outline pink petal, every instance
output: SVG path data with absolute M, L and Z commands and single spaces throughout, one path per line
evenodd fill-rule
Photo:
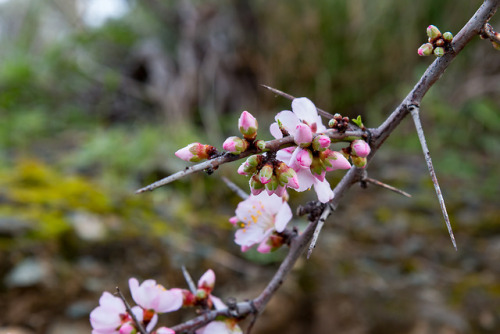
M 274 138 L 279 139 L 283 138 L 283 135 L 279 127 L 278 123 L 275 122 L 270 125 L 270 132 L 273 136 Z
M 311 143 L 313 138 L 311 129 L 308 125 L 304 124 L 298 124 L 295 130 L 294 141 L 297 145 Z
M 317 194 L 319 202 L 326 203 L 328 202 L 334 198 L 334 194 L 327 180 L 326 179 L 322 182 L 321 183 L 318 179 L 314 184 L 314 188 Z
M 287 202 L 283 202 L 283 203 L 280 208 L 280 209 L 275 217 L 275 228 L 277 232 L 282 232 L 285 228 L 289 221 L 292 219 L 293 215 L 290 207 Z
M 282 125 L 289 133 L 289 134 L 293 136 L 295 132 L 297 125 L 302 124 L 297 116 L 297 115 L 290 111 L 286 110 L 284 110 L 277 114 L 275 118 L 276 121 L 280 121 Z

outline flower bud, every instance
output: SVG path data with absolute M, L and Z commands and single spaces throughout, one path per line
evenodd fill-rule
M 367 159 L 368 158 L 364 157 L 353 156 L 355 155 L 351 156 L 351 159 L 353 163 L 353 165 L 359 168 L 365 168 L 365 167 L 367 163 Z
M 310 167 L 310 170 L 313 176 L 315 176 L 318 180 L 323 181 L 324 181 L 325 176 L 326 172 L 326 167 L 320 157 L 314 157 L 312 161 L 312 163 Z
M 442 47 L 436 47 L 433 52 L 435 56 L 440 57 L 442 57 L 445 53 L 445 49 Z
M 330 119 L 328 123 L 328 125 L 330 128 L 334 128 L 338 123 L 339 122 L 335 119 Z
M 433 25 L 429 25 L 427 29 L 427 34 L 429 38 L 430 42 L 431 42 L 442 36 L 441 32 L 440 31 L 437 27 Z
M 209 294 L 213 290 L 215 283 L 215 274 L 212 269 L 208 269 L 202 276 L 199 280 L 198 283 L 198 289 L 202 289 L 206 290 Z
M 257 155 L 253 155 L 248 158 L 247 158 L 246 162 L 248 162 L 249 166 L 256 167 L 257 167 L 262 163 L 264 156 L 259 154 Z
M 159 327 L 155 332 L 155 334 L 175 334 L 175 331 L 169 328 L 162 326 L 164 327 Z
M 125 322 L 119 329 L 119 333 L 122 334 L 136 334 L 137 332 L 137 331 L 132 322 Z
M 339 169 L 350 169 L 351 166 L 349 162 L 343 154 L 343 153 L 338 152 L 327 149 L 323 152 L 320 153 L 320 157 L 326 167 L 326 171 L 331 171 Z
M 309 168 L 312 162 L 313 155 L 312 154 L 308 149 L 302 149 L 297 153 L 296 158 L 296 160 L 298 164 L 302 167 L 307 168 Z
M 445 43 L 444 39 L 440 38 L 438 39 L 434 42 L 434 45 L 437 47 L 442 47 L 446 44 Z
M 318 135 L 313 139 L 312 146 L 314 150 L 318 151 L 322 151 L 326 149 L 330 146 L 331 141 L 329 137 L 325 135 Z
M 245 139 L 251 140 L 255 139 L 257 135 L 258 123 L 256 119 L 248 112 L 247 111 L 243 111 L 238 121 L 238 126 L 240 131 L 243 135 Z
M 257 140 L 255 143 L 256 147 L 261 151 L 264 151 L 266 148 L 266 142 L 263 140 Z
M 268 195 L 272 195 L 278 189 L 279 183 L 277 177 L 274 175 L 273 174 L 269 182 L 265 184 L 265 188 L 268 194 Z
M 198 143 L 193 143 L 175 152 L 176 156 L 181 159 L 190 162 L 198 162 L 202 160 L 207 159 L 216 151 L 214 147 L 210 145 L 205 145 Z
M 363 141 L 365 140 L 357 139 L 359 140 L 354 140 L 351 144 L 351 149 L 353 154 L 359 157 L 367 157 L 370 153 L 371 149 L 367 142 Z
M 313 138 L 311 129 L 308 125 L 304 124 L 298 124 L 296 128 L 295 137 L 294 135 L 294 140 L 296 144 L 302 147 L 306 147 L 310 145 Z
M 430 43 L 426 43 L 422 45 L 421 45 L 419 49 L 418 50 L 418 55 L 421 56 L 429 56 L 432 54 L 433 50 L 433 45 Z
M 183 297 L 183 302 L 182 306 L 185 307 L 187 307 L 194 306 L 196 302 L 196 298 L 194 294 L 190 291 L 185 289 L 180 289 L 182 293 Z
M 250 179 L 249 183 L 250 185 L 251 194 L 255 196 L 261 193 L 265 188 L 265 186 L 260 182 L 257 174 L 254 174 Z
M 273 175 L 274 168 L 272 164 L 271 163 L 267 163 L 260 169 L 259 176 L 259 180 L 262 184 L 266 184 L 271 181 L 271 179 Z
M 275 170 L 278 180 L 280 185 L 285 185 L 292 188 L 296 189 L 300 188 L 299 187 L 298 177 L 294 169 L 290 167 L 283 162 L 280 162 L 278 166 Z
M 238 218 L 236 217 L 238 216 L 234 216 L 230 218 L 229 217 L 229 222 L 234 226 L 238 226 L 236 225 L 240 222 Z
M 206 290 L 202 289 L 197 289 L 195 294 L 196 300 L 203 300 L 207 299 L 209 295 Z
M 223 149 L 233 154 L 239 154 L 245 151 L 248 147 L 248 143 L 247 141 L 235 136 L 231 136 L 226 139 L 223 144 Z
M 446 42 L 451 43 L 453 39 L 454 36 L 453 35 L 451 32 L 445 32 L 442 37 L 443 37 L 443 38 Z

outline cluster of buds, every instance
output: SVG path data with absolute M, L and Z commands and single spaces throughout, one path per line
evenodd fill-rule
M 436 26 L 432 25 L 427 27 L 428 43 L 423 44 L 418 50 L 418 54 L 421 56 L 429 56 L 433 54 L 438 57 L 442 56 L 449 51 L 453 49 L 451 45 L 453 38 L 453 34 L 450 32 L 445 32 L 443 35 L 440 31 Z
M 497 50 L 500 50 L 500 43 L 498 42 L 500 39 L 500 33 L 494 31 L 493 27 L 488 23 L 486 24 L 485 24 L 481 30 L 479 35 L 481 39 L 490 39 L 493 47 Z
M 367 163 L 367 157 L 371 151 L 369 144 L 365 141 L 361 139 L 356 140 L 352 141 L 349 147 L 343 149 L 343 153 L 346 158 L 350 156 L 353 165 L 359 168 L 364 168 Z
M 243 111 L 238 121 L 238 126 L 239 130 L 243 136 L 242 138 L 235 136 L 228 137 L 223 144 L 223 149 L 231 153 L 236 155 L 246 151 L 250 147 L 253 145 L 259 148 L 259 150 L 263 150 L 265 147 L 265 142 L 261 140 L 256 140 L 258 127 L 258 123 L 256 119 L 247 111 Z
M 239 167 L 238 172 L 241 175 L 250 176 L 250 187 L 252 195 L 257 195 L 266 190 L 269 195 L 274 194 L 281 196 L 285 193 L 286 187 L 290 187 L 296 189 L 299 187 L 297 175 L 295 171 L 283 162 L 275 159 L 276 158 L 260 154 L 258 155 L 252 155 Z
M 346 131 L 348 127 L 349 121 L 349 117 L 343 117 L 339 114 L 338 113 L 334 114 L 333 119 L 329 119 L 328 125 L 329 127 L 337 130 L 341 133 Z

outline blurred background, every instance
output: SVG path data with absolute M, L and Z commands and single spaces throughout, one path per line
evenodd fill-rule
M 263 256 L 254 252 L 242 253 L 234 243 L 232 225 L 227 222 L 240 200 L 221 183 L 220 176 L 227 176 L 247 191 L 247 179 L 235 173 L 239 163 L 223 166 L 211 176 L 197 174 L 147 194 L 135 195 L 135 190 L 187 166 L 172 153 L 195 140 L 220 147 L 227 136 L 237 135 L 237 118 L 244 109 L 258 117 L 261 139 L 271 139 L 268 128 L 277 112 L 290 108 L 290 102 L 259 87 L 263 83 L 297 96 L 308 96 L 318 107 L 353 118 L 361 114 L 367 127 L 377 127 L 407 94 L 433 59 L 417 57 L 417 48 L 426 41 L 426 28 L 430 23 L 456 34 L 480 5 L 481 1 L 451 0 L 394 1 L 384 0 L 251 1 L 247 0 L 173 1 L 145 0 L 1 0 L 0 13 L 0 333 L 89 333 L 88 315 L 104 290 L 113 292 L 117 285 L 128 294 L 127 278 L 154 278 L 167 287 L 186 287 L 180 268 L 185 265 L 196 281 L 209 267 L 218 275 L 214 293 L 224 299 L 232 297 L 242 300 L 256 297 L 274 273 L 287 250 Z M 500 209 L 499 205 L 500 55 L 488 42 L 475 37 L 426 96 L 421 107 L 425 131 L 459 246 L 456 253 L 449 239 L 411 120 L 406 118 L 373 159 L 368 175 L 412 193 L 412 199 L 378 188 L 352 188 L 327 223 L 309 262 L 302 258 L 256 324 L 254 333 L 500 333 Z M 162 325 L 172 325 L 194 316 L 193 310 L 174 313 L 160 319 Z M 314 192 L 291 193 L 291 210 L 314 197 Z M 344 172 L 332 172 L 329 181 L 335 185 Z M 296 217 L 291 224 L 303 228 L 306 221 Z M 500 30 L 498 14 L 490 23 Z

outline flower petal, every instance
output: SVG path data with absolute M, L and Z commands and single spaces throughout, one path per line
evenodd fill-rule
M 275 118 L 276 121 L 280 121 L 283 127 L 287 130 L 290 135 L 294 135 L 297 125 L 301 124 L 299 117 L 294 113 L 288 110 L 284 110 L 277 114 Z
M 314 187 L 318 197 L 318 200 L 323 203 L 327 203 L 328 202 L 334 198 L 334 194 L 330 186 L 329 182 L 325 179 L 324 181 L 320 181 L 315 178 Z
M 299 119 L 306 122 L 310 125 L 317 122 L 318 114 L 315 105 L 307 98 L 303 97 L 301 98 L 297 98 L 292 101 L 292 109 Z
M 279 139 L 283 138 L 283 135 L 281 131 L 277 122 L 270 124 L 270 132 L 273 136 L 275 139 Z

